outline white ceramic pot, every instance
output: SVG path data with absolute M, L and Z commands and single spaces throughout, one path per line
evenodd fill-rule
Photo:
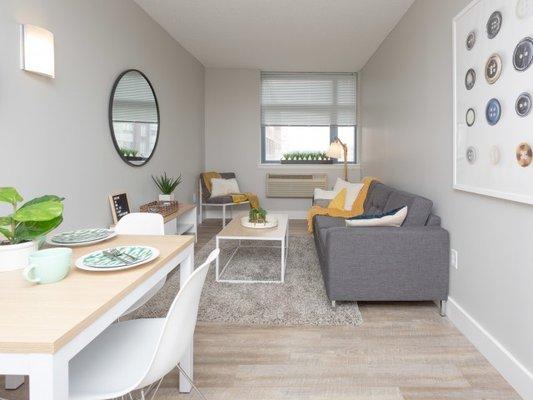
M 28 264 L 28 258 L 30 254 L 38 250 L 38 241 L 33 241 L 12 245 L 0 245 L 0 272 L 4 272 L 19 269 L 25 268 Z
M 164 195 L 166 194 L 159 194 L 159 201 L 169 202 L 170 201 L 174 201 L 174 194 Z

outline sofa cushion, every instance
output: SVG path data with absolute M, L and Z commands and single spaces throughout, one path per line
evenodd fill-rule
M 368 196 L 364 204 L 364 215 L 373 214 L 377 214 L 383 212 L 388 199 L 393 189 L 379 182 L 373 182 L 370 187 Z
M 323 249 L 325 245 L 325 239 L 328 228 L 337 227 L 345 227 L 345 219 L 341 218 L 317 215 L 319 216 L 315 216 L 314 223 L 314 231 L 318 238 L 321 244 Z
M 384 212 L 387 212 L 391 210 L 406 206 L 408 207 L 408 213 L 402 226 L 425 226 L 432 209 L 432 201 L 423 197 L 415 195 L 402 191 L 394 190 L 390 195 L 385 205 Z

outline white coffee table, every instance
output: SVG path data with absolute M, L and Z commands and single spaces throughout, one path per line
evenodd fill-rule
M 247 214 L 239 214 L 216 235 L 216 247 L 219 248 L 220 240 L 235 240 L 239 242 L 237 246 L 222 269 L 219 268 L 219 257 L 216 261 L 216 281 L 230 283 L 283 283 L 285 279 L 286 262 L 288 253 L 288 214 L 269 214 L 269 216 L 277 218 L 278 222 L 277 227 L 261 229 L 247 228 L 241 225 L 240 219 Z M 280 280 L 242 280 L 222 279 L 221 277 L 235 255 L 242 247 L 241 243 L 242 240 L 253 241 L 280 241 L 280 247 L 268 246 L 270 248 L 280 248 L 281 269 Z

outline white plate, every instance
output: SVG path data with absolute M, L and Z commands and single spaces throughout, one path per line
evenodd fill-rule
M 112 232 L 109 236 L 95 240 L 91 241 L 75 243 L 60 243 L 52 241 L 53 236 L 46 239 L 46 243 L 53 246 L 74 247 L 88 246 L 94 244 L 102 242 L 110 239 L 116 236 L 118 234 L 114 231 L 112 231 Z
M 120 246 L 112 247 L 95 251 L 78 258 L 75 263 L 76 267 L 83 270 L 92 271 L 104 272 L 113 271 L 124 270 L 137 267 L 143 265 L 152 261 L 158 257 L 160 253 L 158 249 L 150 246 L 138 246 L 132 245 L 132 247 L 143 247 L 152 251 L 152 256 L 140 262 L 123 266 L 115 267 L 101 268 L 89 266 L 84 264 L 83 262 L 85 258 L 91 255 L 105 251 L 111 250 L 115 248 L 127 247 L 129 246 Z
M 265 223 L 253 223 L 249 221 L 249 216 L 245 216 L 241 218 L 241 225 L 248 228 L 259 229 L 263 229 L 276 227 L 278 224 L 277 218 L 267 215 Z

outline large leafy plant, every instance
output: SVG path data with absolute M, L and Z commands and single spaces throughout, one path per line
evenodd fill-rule
M 64 199 L 54 195 L 47 195 L 39 197 L 29 201 L 18 207 L 18 204 L 24 200 L 14 187 L 0 187 L 0 202 L 9 203 L 12 207 L 12 213 L 6 216 L 0 217 L 0 233 L 7 239 L 7 243 L 0 240 L 0 244 L 16 244 L 33 240 L 46 234 L 61 224 L 62 220 L 63 206 L 62 202 Z
M 182 176 L 181 174 L 176 178 L 167 177 L 166 172 L 161 175 L 156 177 L 152 175 L 152 179 L 162 194 L 166 195 L 170 195 L 182 181 Z

